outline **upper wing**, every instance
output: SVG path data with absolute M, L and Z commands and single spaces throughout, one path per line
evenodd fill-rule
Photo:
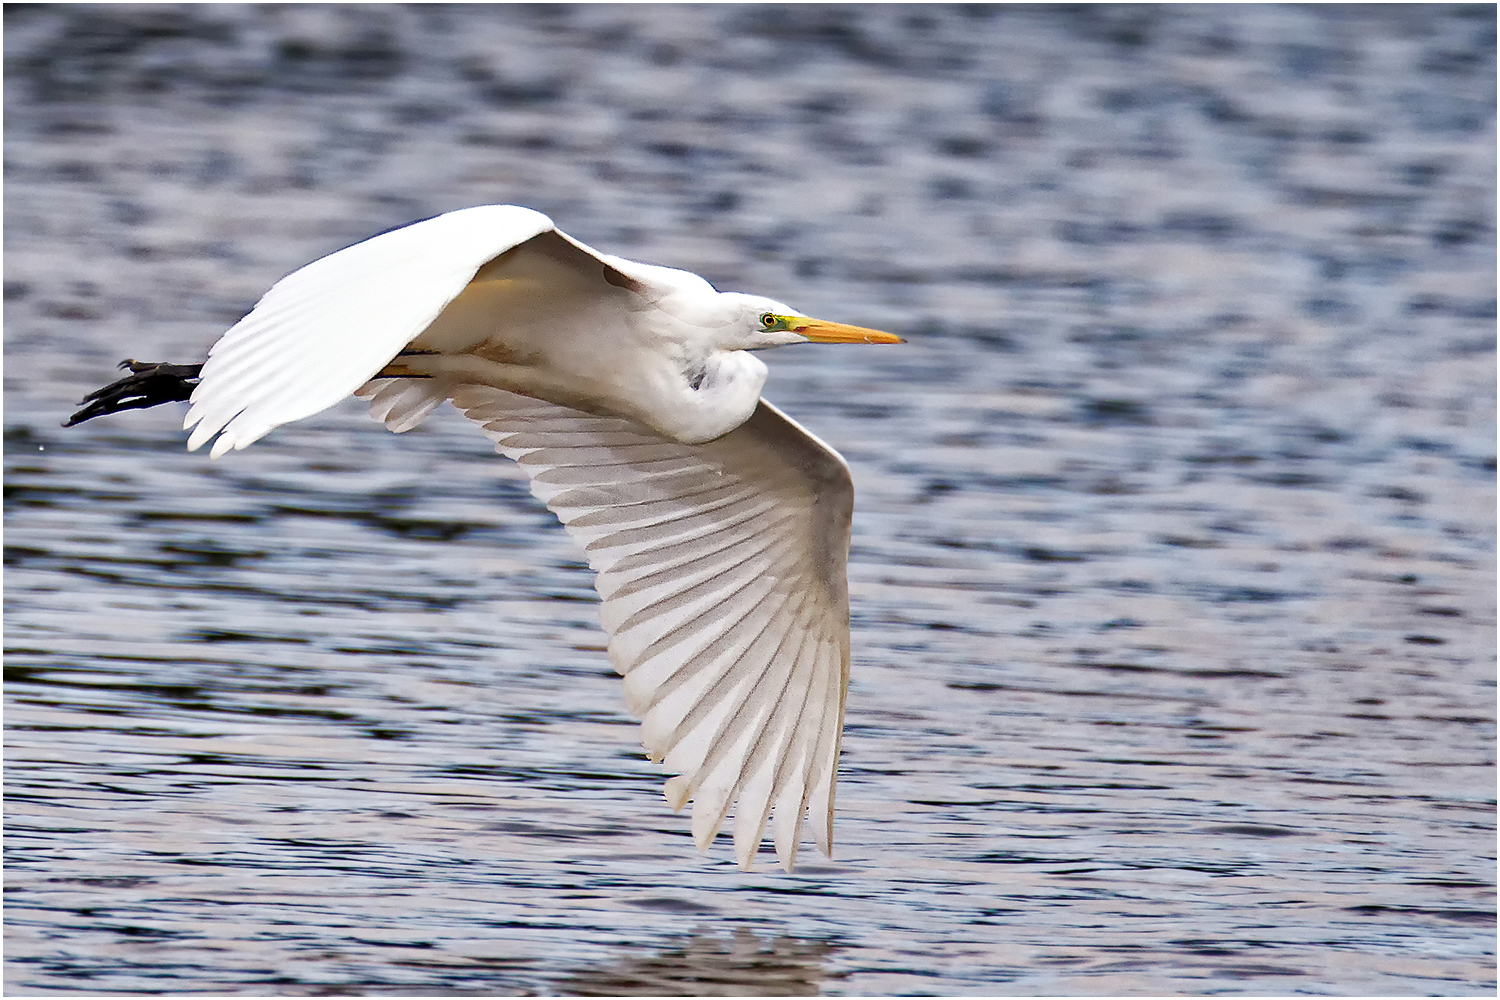
M 216 457 L 231 448 L 244 448 L 276 426 L 316 413 L 350 395 L 385 366 L 461 292 L 482 265 L 499 254 L 554 228 L 548 216 L 516 206 L 482 206 L 452 212 L 374 237 L 306 265 L 277 282 L 210 350 L 184 426 L 194 428 L 187 447 L 195 449 L 219 432 L 211 454 Z
M 677 774 L 665 787 L 674 809 L 694 799 L 692 829 L 700 849 L 706 849 L 736 799 L 735 848 L 741 866 L 749 865 L 773 807 L 775 851 L 788 871 L 794 863 L 804 809 L 811 808 L 815 834 L 824 852 L 830 851 L 834 791 L 849 665 L 849 629 L 846 567 L 852 506 L 852 482 L 840 456 L 764 401 L 746 423 L 721 438 L 694 446 L 671 441 L 623 419 L 595 416 L 488 387 L 459 386 L 452 401 L 528 473 L 532 488 L 584 548 L 597 578 L 611 661 L 624 678 L 627 706 L 643 719 L 642 742 L 653 758 Z

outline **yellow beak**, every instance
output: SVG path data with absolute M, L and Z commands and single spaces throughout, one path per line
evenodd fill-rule
M 797 317 L 789 328 L 813 342 L 830 343 L 878 344 L 885 343 L 905 343 L 902 337 L 876 330 L 809 318 Z

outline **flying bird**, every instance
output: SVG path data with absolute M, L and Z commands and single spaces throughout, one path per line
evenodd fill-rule
M 792 871 L 806 812 L 822 851 L 831 853 L 835 789 L 850 658 L 846 569 L 853 496 L 848 467 L 836 452 L 760 396 L 768 370 L 750 351 L 798 343 L 900 343 L 893 334 L 809 318 L 770 298 L 718 291 L 697 274 L 600 253 L 558 230 L 546 215 L 518 206 L 481 206 L 455 211 L 387 232 L 310 263 L 283 278 L 194 365 L 124 362 L 130 375 L 89 395 L 66 427 L 107 413 L 186 399 L 190 451 L 212 440 L 211 457 L 246 447 L 280 425 L 312 415 L 352 395 L 369 400 L 372 415 L 399 434 L 449 400 L 527 473 L 532 489 L 582 547 L 594 572 L 611 663 L 623 677 L 627 708 L 642 720 L 642 745 L 671 774 L 664 795 L 676 811 L 692 800 L 692 832 L 705 852 L 733 807 L 737 862 L 748 868 L 770 823 L 777 859 Z

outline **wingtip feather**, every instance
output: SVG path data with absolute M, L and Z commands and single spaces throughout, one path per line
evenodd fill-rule
M 678 775 L 669 779 L 664 785 L 664 794 L 668 803 L 675 812 L 679 812 L 686 806 L 691 794 L 690 778 L 685 775 Z

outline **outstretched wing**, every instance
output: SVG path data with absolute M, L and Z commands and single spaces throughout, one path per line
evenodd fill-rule
M 482 265 L 502 253 L 555 227 L 547 215 L 515 206 L 482 206 L 452 212 L 374 237 L 306 265 L 277 282 L 210 350 L 184 426 L 194 428 L 187 447 L 194 450 L 218 433 L 211 455 L 247 446 L 278 425 L 306 417 L 346 398 L 383 368 L 461 292 Z
M 815 834 L 824 852 L 830 851 L 833 802 L 849 663 L 849 628 L 846 571 L 853 489 L 846 465 L 837 454 L 763 400 L 748 422 L 721 438 L 695 446 L 668 440 L 624 419 L 596 416 L 492 388 L 461 385 L 452 391 L 452 401 L 526 471 L 533 489 L 583 547 L 596 578 L 612 663 L 623 676 L 627 706 L 642 719 L 642 742 L 652 757 L 677 774 L 666 783 L 666 796 L 676 810 L 694 800 L 692 827 L 699 849 L 706 849 L 737 800 L 734 835 L 738 863 L 748 867 L 774 809 L 773 836 L 779 861 L 792 870 L 804 811 L 811 809 Z

